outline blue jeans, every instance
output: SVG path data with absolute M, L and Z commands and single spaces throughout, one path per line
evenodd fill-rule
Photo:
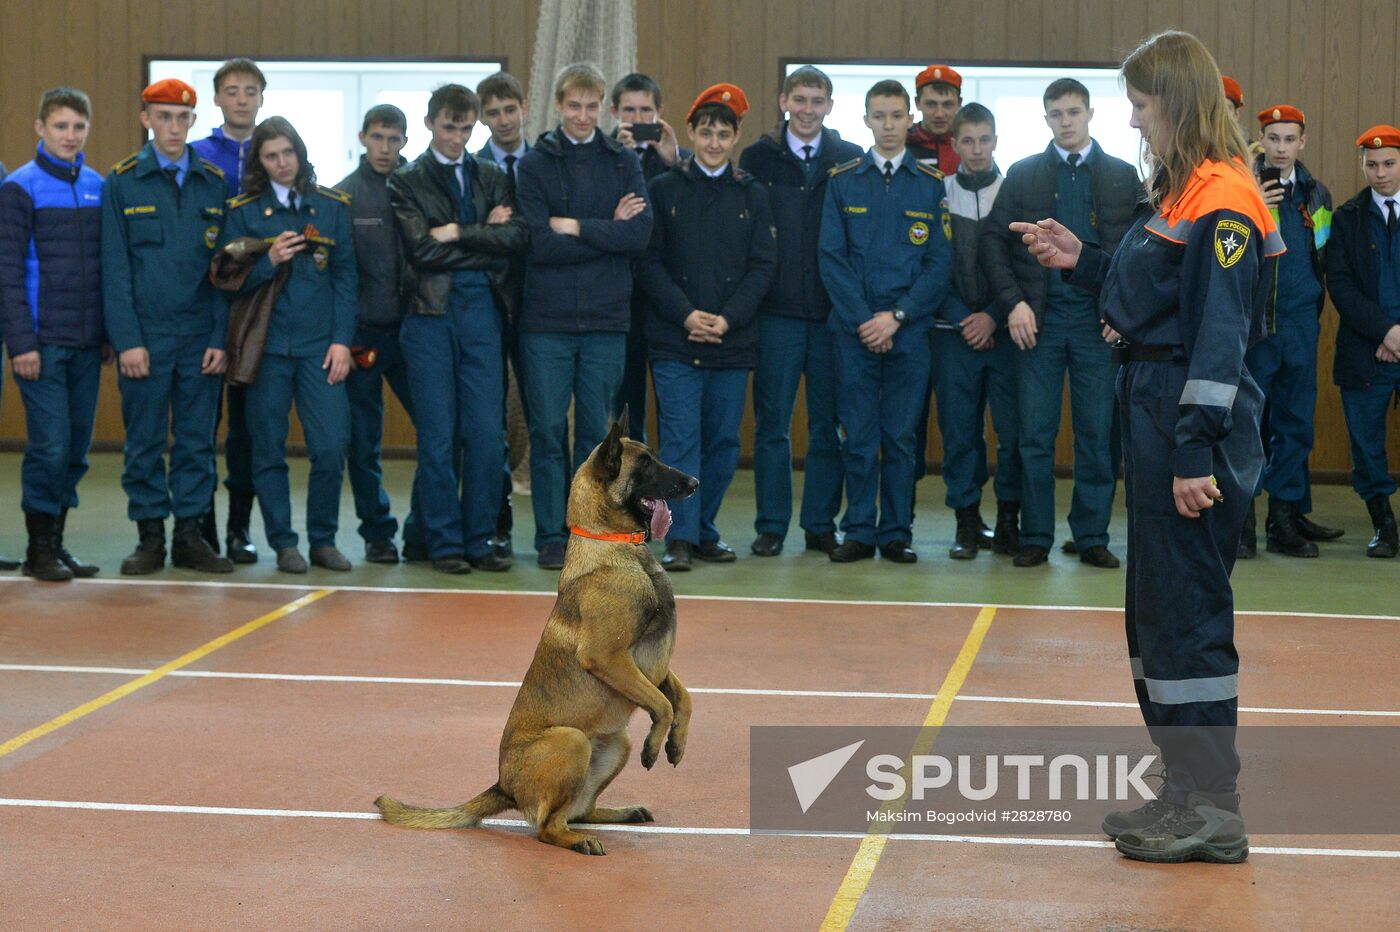
M 88 469 L 87 456 L 93 433 L 100 381 L 101 352 L 98 348 L 78 349 L 42 344 L 39 349 L 41 370 L 38 380 L 31 381 L 15 377 L 25 411 L 28 442 L 22 463 L 22 508 L 25 513 L 57 515 L 64 509 L 78 506 L 77 485 Z
M 1364 501 L 1379 495 L 1390 496 L 1396 492 L 1397 486 L 1389 471 L 1386 446 L 1386 421 L 1393 398 L 1400 394 L 1400 363 L 1377 363 L 1375 377 L 1367 387 L 1356 389 L 1341 388 L 1342 405 L 1350 439 L 1353 465 L 1352 478 L 1354 489 Z
M 1021 496 L 1022 470 L 1020 461 L 1016 347 L 1006 332 L 999 333 L 991 350 L 972 350 L 960 331 L 938 329 L 933 332 L 934 359 L 938 360 L 936 377 L 938 423 L 944 446 L 942 473 L 946 488 L 945 504 L 953 510 L 980 505 L 983 487 L 989 476 L 985 431 L 986 414 L 989 402 L 998 442 L 994 490 L 998 502 L 1019 503 Z
M 739 434 L 747 394 L 749 370 L 741 368 L 703 368 L 672 360 L 653 360 L 652 368 L 659 409 L 660 458 L 668 465 L 700 479 L 698 494 L 673 504 L 673 526 L 667 538 L 692 544 L 711 543 L 721 539 L 715 520 L 738 463 L 740 445 Z
M 1316 315 L 1309 309 L 1304 313 L 1279 318 L 1277 332 L 1249 349 L 1245 358 L 1247 368 L 1265 394 L 1268 403 L 1267 428 L 1267 464 L 1261 476 L 1260 489 L 1267 490 L 1272 498 L 1295 503 L 1305 499 L 1309 490 L 1308 459 L 1314 444 L 1314 417 L 1317 394 L 1317 352 L 1320 327 Z
M 1096 315 L 1090 319 L 1078 314 L 1072 321 L 1052 310 L 1043 316 L 1035 348 L 1018 352 L 1019 376 L 1020 449 L 1023 473 L 1020 545 L 1051 548 L 1055 532 L 1055 481 L 1053 469 L 1065 375 L 1069 374 L 1071 419 L 1074 436 L 1073 495 L 1069 519 L 1070 530 L 1080 550 L 1109 544 L 1108 528 L 1116 486 L 1115 469 L 1111 453 L 1111 434 L 1114 403 L 1114 370 L 1111 347 L 1104 341 Z
M 255 383 L 246 389 L 245 398 L 252 443 L 253 483 L 270 545 L 276 550 L 298 546 L 299 536 L 292 530 L 289 473 L 286 452 L 290 410 L 294 401 L 302 426 L 310 464 L 307 498 L 307 534 L 310 547 L 335 546 L 346 450 L 349 440 L 349 404 L 344 384 L 327 385 L 327 370 L 322 369 L 323 356 L 301 357 L 263 354 Z
M 373 347 L 377 355 L 374 364 L 366 369 L 353 366 L 345 383 L 351 412 L 347 468 L 357 516 L 360 520 L 359 534 L 367 542 L 392 540 L 398 529 L 389 498 L 383 487 L 381 456 L 384 418 L 383 384 L 387 382 L 410 418 L 416 424 L 415 412 L 409 388 L 409 378 L 397 328 L 359 327 L 353 343 L 358 347 Z M 418 518 L 419 475 L 415 472 L 409 513 L 404 522 L 404 542 L 423 542 L 423 533 Z
M 790 431 L 799 382 L 804 376 L 808 427 L 800 524 L 804 530 L 817 535 L 834 531 L 841 502 L 844 471 L 837 416 L 833 336 L 824 321 L 811 321 L 765 313 L 760 315 L 758 363 L 754 371 L 753 402 L 755 415 L 754 460 L 756 510 L 755 531 L 785 537 L 792 517 L 792 451 Z
M 535 548 L 552 543 L 562 544 L 567 540 L 566 512 L 570 478 L 607 434 L 610 413 L 624 372 L 626 334 L 617 332 L 586 332 L 582 333 L 526 332 L 521 334 L 524 386 L 530 411 L 529 427 L 533 508 L 536 522 Z M 570 450 L 567 417 L 571 399 L 574 404 L 574 439 Z
M 400 336 L 417 417 L 419 496 L 429 553 L 434 560 L 463 555 L 474 560 L 486 555 L 497 526 L 505 455 L 503 418 L 504 392 L 501 316 L 488 292 L 477 289 L 467 307 L 452 307 L 442 316 L 412 314 L 404 321 Z
M 215 426 L 221 376 L 201 374 L 201 365 L 209 341 L 207 335 L 185 337 L 149 336 L 144 343 L 150 358 L 150 374 L 143 379 L 130 379 L 118 374 L 125 437 L 122 485 L 128 497 L 129 520 L 165 519 L 173 513 L 177 519 L 199 517 L 207 511 L 215 489 Z M 170 447 L 168 476 L 165 459 L 168 435 L 174 438 Z
M 914 437 L 931 368 L 931 348 L 927 331 L 912 333 L 901 329 L 895 336 L 893 349 L 881 355 L 868 351 L 853 333 L 834 334 L 839 418 L 845 433 L 844 454 L 847 508 L 841 524 L 848 540 L 879 546 L 912 539 L 915 456 Z M 876 511 L 877 492 L 879 501 L 878 523 Z

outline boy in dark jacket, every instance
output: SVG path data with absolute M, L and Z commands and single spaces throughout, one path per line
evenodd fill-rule
M 720 537 L 714 522 L 737 465 L 749 371 L 756 361 L 758 309 L 775 269 L 776 246 L 766 187 L 729 164 L 748 105 L 743 92 L 732 84 L 717 84 L 700 94 L 686 120 L 695 153 L 649 185 L 655 219 L 647 254 L 638 264 L 639 281 L 651 301 L 645 329 L 658 400 L 661 459 L 701 480 L 699 495 L 676 504 L 662 565 L 671 571 L 690 570 L 692 556 L 710 562 L 733 562 L 736 553 Z
M 531 481 L 539 566 L 552 569 L 562 568 L 566 541 L 565 512 L 569 478 L 606 434 L 611 407 L 623 376 L 632 286 L 631 259 L 646 249 L 653 221 L 637 156 L 596 128 L 606 87 L 602 74 L 592 65 L 581 64 L 564 67 L 555 80 L 554 101 L 561 124 L 542 136 L 520 162 L 516 195 L 530 233 L 524 304 L 520 318 L 522 359 L 525 365 L 525 392 L 530 413 Z M 571 457 L 567 448 L 567 413 L 574 401 L 574 439 Z
M 830 168 L 861 156 L 862 150 L 823 125 L 832 108 L 832 84 L 826 73 L 807 65 L 786 76 L 778 104 L 789 118 L 743 151 L 739 166 L 767 188 L 776 231 L 779 262 L 759 315 L 757 359 L 754 376 L 754 470 L 757 536 L 750 549 L 758 557 L 780 554 L 792 515 L 792 452 L 790 429 L 799 382 L 805 379 L 807 439 L 800 518 L 807 549 L 829 553 L 837 546 L 836 519 L 841 504 L 844 470 L 837 421 L 833 336 L 825 324 L 832 305 L 817 269 L 822 207 Z
M 1375 532 L 1367 548 L 1368 557 L 1395 558 L 1398 549 L 1397 524 L 1388 498 L 1397 490 L 1389 471 L 1386 449 L 1386 418 L 1393 399 L 1400 393 L 1400 128 L 1381 124 L 1365 131 L 1357 141 L 1368 186 L 1337 210 L 1333 218 L 1331 241 L 1326 251 L 1327 287 L 1339 316 L 1333 374 L 1341 391 L 1343 410 L 1351 442 L 1353 488 L 1366 503 Z
M 76 560 L 63 545 L 67 510 L 78 505 L 77 484 L 85 472 L 95 419 L 104 342 L 100 277 L 100 213 L 104 179 L 85 164 L 82 152 L 90 128 L 91 106 L 86 93 L 63 86 L 44 93 L 35 127 L 40 139 L 35 159 L 17 169 L 0 184 L 0 336 L 7 347 L 25 410 L 28 442 L 22 466 L 22 505 L 30 541 L 22 572 L 41 580 L 62 581 L 94 575 L 99 568 Z

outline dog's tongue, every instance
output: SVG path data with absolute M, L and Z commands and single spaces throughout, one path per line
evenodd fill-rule
M 652 513 L 650 527 L 652 538 L 658 540 L 664 539 L 669 531 L 672 521 L 671 512 L 665 499 L 657 499 Z

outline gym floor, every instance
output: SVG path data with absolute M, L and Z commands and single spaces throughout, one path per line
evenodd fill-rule
M 1400 907 L 1400 836 L 1254 836 L 1247 864 L 1159 866 L 1126 861 L 1101 837 L 823 836 L 748 835 L 748 730 L 751 725 L 1137 724 L 1122 640 L 1122 571 L 1095 570 L 1056 552 L 1049 565 L 1021 571 L 987 552 L 969 564 L 947 560 L 953 528 L 937 476 L 921 484 L 914 567 L 871 562 L 842 567 L 802 550 L 799 530 L 779 558 L 751 557 L 752 474 L 740 471 L 720 524 L 741 560 L 676 576 L 679 633 L 673 666 L 696 700 L 690 743 L 681 767 L 628 765 L 603 801 L 649 806 L 655 825 L 602 827 L 608 857 L 589 858 L 536 843 L 514 812 L 479 829 L 435 832 L 396 829 L 379 822 L 371 802 L 380 792 L 429 806 L 458 804 L 494 781 L 499 732 L 553 600 L 555 576 L 533 566 L 529 498 L 517 498 L 516 569 L 448 578 L 423 567 L 363 565 L 347 490 L 339 540 L 356 571 L 286 577 L 263 561 L 218 580 L 174 569 L 133 581 L 116 572 L 135 539 L 119 483 L 120 456 L 96 455 L 69 524 L 69 548 L 104 568 L 96 579 L 58 586 L 0 574 L 0 902 L 13 927 L 535 928 L 587 924 L 619 928 L 968 928 L 983 927 L 1244 928 L 1391 927 Z M 1315 518 L 1348 531 L 1312 562 L 1265 554 L 1236 568 L 1242 723 L 1400 726 L 1400 681 L 1393 676 L 1400 564 L 1366 559 L 1367 515 L 1349 488 L 1317 487 Z M 21 514 L 13 505 L 0 515 L 0 554 L 23 550 Z M 405 501 L 412 464 L 387 462 L 385 479 L 395 502 Z M 0 486 L 18 489 L 19 456 L 0 454 Z M 294 497 L 301 508 L 305 463 L 293 463 Z

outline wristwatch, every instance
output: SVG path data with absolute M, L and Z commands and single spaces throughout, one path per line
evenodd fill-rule
M 895 321 L 902 324 L 907 320 L 907 313 L 902 309 L 897 307 L 892 310 L 892 315 Z

